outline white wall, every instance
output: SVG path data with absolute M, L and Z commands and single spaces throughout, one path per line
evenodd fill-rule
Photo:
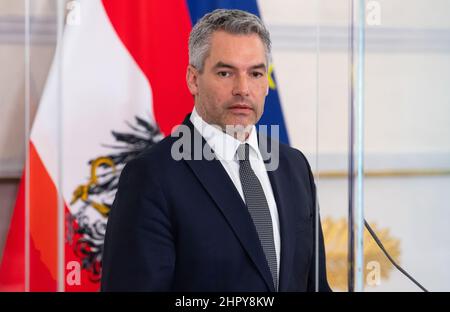
M 450 216 L 448 188 L 450 184 L 450 21 L 447 15 L 450 10 L 450 1 L 416 1 L 384 0 L 379 2 L 381 9 L 381 25 L 367 27 L 365 75 L 365 168 L 373 173 L 384 171 L 391 173 L 401 170 L 410 171 L 411 176 L 367 178 L 365 182 L 365 216 L 370 223 L 375 222 L 379 229 L 389 230 L 389 238 L 400 241 L 399 261 L 405 269 L 431 290 L 450 290 L 450 273 L 446 266 L 450 261 L 450 231 L 446 225 Z M 266 0 L 260 2 L 262 13 L 272 32 L 274 44 L 274 59 L 279 90 L 292 145 L 304 150 L 317 174 L 322 218 L 331 217 L 336 221 L 347 216 L 348 201 L 346 177 L 330 178 L 327 173 L 338 171 L 344 174 L 347 167 L 348 138 L 349 58 L 348 43 L 349 1 L 278 1 Z M 388 266 L 381 267 L 389 272 L 389 277 L 382 280 L 379 286 L 367 287 L 367 291 L 414 291 L 419 290 L 402 275 Z M 419 172 L 436 171 L 442 175 L 428 176 Z M 318 30 L 320 34 L 318 42 L 315 35 Z

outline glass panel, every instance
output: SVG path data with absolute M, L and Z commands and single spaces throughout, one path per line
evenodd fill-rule
M 277 1 L 259 1 L 262 16 L 271 31 L 274 44 L 274 60 L 284 116 L 291 145 L 299 149 L 306 155 L 316 179 L 328 259 L 328 278 L 333 290 L 345 290 L 347 272 L 346 261 L 346 247 L 348 198 L 347 193 L 349 75 L 349 57 L 348 34 L 350 22 L 349 1 L 337 3 L 305 0 L 287 3 L 281 7 Z M 21 7 L 19 16 L 29 45 L 27 56 L 23 54 L 23 64 L 30 64 L 25 78 L 27 91 L 23 90 L 21 96 L 28 98 L 22 118 L 27 119 L 29 126 L 27 131 L 31 130 L 38 103 L 49 101 L 58 105 L 39 110 L 42 127 L 31 133 L 32 144 L 28 145 L 29 165 L 28 186 L 23 197 L 29 216 L 27 252 L 22 254 L 22 260 L 28 273 L 21 283 L 28 290 L 61 290 L 61 242 L 57 239 L 61 231 L 61 215 L 57 213 L 62 201 L 55 189 L 64 194 L 67 205 L 78 185 L 87 183 L 88 173 L 84 173 L 75 181 L 64 182 L 68 175 L 61 170 L 75 159 L 68 143 L 73 137 L 73 132 L 63 130 L 61 125 L 70 125 L 75 118 L 71 115 L 64 115 L 64 94 L 69 88 L 64 88 L 60 82 L 74 81 L 72 71 L 65 71 L 55 56 L 55 47 L 61 38 L 62 16 L 66 14 L 70 33 L 84 35 L 79 13 L 73 6 L 61 7 L 63 1 L 47 0 L 23 1 L 27 7 Z M 82 269 L 82 280 L 95 288 L 99 267 L 95 251 L 89 250 L 97 241 L 90 241 L 93 245 L 82 246 L 71 240 L 79 228 L 67 227 L 68 248 L 65 262 L 80 258 L 74 255 L 79 247 L 89 252 L 88 270 Z M 77 159 L 80 168 L 88 172 L 92 164 L 86 165 L 90 157 L 94 160 L 99 154 Z M 98 167 L 102 174 L 108 174 L 110 166 L 106 162 Z M 79 212 L 83 210 L 83 201 L 78 200 L 72 208 Z M 80 89 L 69 96 L 73 98 L 89 92 Z M 105 137 L 102 142 L 96 142 L 95 149 L 102 143 L 112 142 Z M 68 162 L 62 164 L 61 155 L 67 155 Z M 19 142 L 25 142 L 27 137 L 22 133 Z M 71 64 L 63 53 L 59 57 Z M 23 16 L 30 16 L 26 26 Z M 93 229 L 91 222 L 85 229 Z M 72 225 L 74 220 L 70 218 L 67 222 Z M 43 257 L 36 256 L 38 250 Z M 133 94 L 138 93 L 136 85 Z M 25 265 L 25 257 L 30 260 Z M 84 12 L 92 11 L 87 8 Z
M 349 132 L 352 76 L 350 75 L 352 67 L 351 50 L 352 10 L 352 1 L 317 1 L 318 32 L 317 36 L 318 46 L 317 57 L 316 108 L 315 125 L 316 129 L 309 129 L 315 134 L 314 141 L 316 145 L 312 151 L 314 152 L 313 163 L 318 191 L 327 259 L 327 274 L 329 283 L 333 291 L 346 291 L 348 283 L 348 235 L 349 221 L 348 217 L 349 209 L 349 183 L 348 179 L 349 161 Z
M 51 71 L 51 64 L 55 64 L 55 52 L 59 42 L 58 29 L 58 1 L 42 0 L 38 1 L 25 1 L 29 14 L 29 32 L 28 36 L 30 41 L 29 60 L 25 59 L 25 64 L 29 64 L 28 84 L 30 92 L 30 102 L 35 102 L 36 109 L 34 116 L 30 115 L 30 131 L 28 149 L 27 167 L 25 171 L 25 245 L 26 291 L 58 291 L 58 197 L 57 188 L 60 171 L 58 165 L 59 144 L 56 138 L 60 132 L 60 124 L 61 120 L 58 108 L 52 108 L 51 115 L 46 117 L 48 110 L 40 104 L 46 99 L 51 98 L 57 99 L 60 88 L 49 88 L 48 83 Z M 39 84 L 39 93 L 31 92 Z M 35 125 L 45 123 L 45 127 Z
M 9 242 L 8 237 L 9 226 L 12 219 L 16 196 L 19 190 L 20 178 L 25 157 L 25 123 L 24 112 L 26 108 L 24 94 L 24 35 L 25 24 L 23 16 L 24 2 L 2 1 L 0 5 L 0 69 L 0 121 L 0 244 L 0 259 L 7 257 L 5 245 L 13 246 L 19 240 L 20 255 L 16 255 L 14 259 L 8 257 L 8 263 L 0 268 L 1 277 L 0 282 L 0 291 L 13 290 L 24 291 L 24 248 L 23 241 L 24 233 L 23 225 L 16 233 L 16 238 Z M 13 270 L 16 262 L 20 266 L 20 270 Z
M 406 2 L 398 0 L 368 1 L 368 15 L 366 64 L 365 163 L 366 170 L 365 193 L 366 219 L 377 233 L 388 251 L 399 264 L 430 291 L 450 291 L 448 264 L 450 260 L 450 231 L 447 222 L 450 216 L 449 202 L 450 174 L 450 91 L 448 87 L 450 79 L 450 22 L 447 15 L 450 9 L 450 2 L 445 0 L 429 2 L 416 0 Z M 365 291 L 420 291 L 420 289 L 394 268 L 380 251 L 373 240 L 367 236 L 365 242 L 367 282 Z
M 48 213 L 49 203 L 53 197 L 43 191 L 46 185 L 42 181 L 41 159 L 36 156 L 36 146 L 30 142 L 30 134 L 53 57 L 56 40 L 56 2 L 52 0 L 15 1 L 9 0 L 0 3 L 0 43 L 2 47 L 0 57 L 1 65 L 1 114 L 2 122 L 0 150 L 0 163 L 2 184 L 2 203 L 9 203 L 1 206 L 2 222 L 2 230 L 0 234 L 2 254 L 2 263 L 0 271 L 0 289 L 5 291 L 56 290 L 54 282 L 55 275 L 51 268 L 53 263 L 57 262 L 56 254 L 57 246 L 52 244 L 54 232 L 51 226 L 51 217 Z M 48 121 L 47 126 L 51 129 L 56 119 Z M 49 267 L 48 271 L 43 270 L 43 263 Z M 11 191 L 11 187 L 19 189 L 17 193 Z

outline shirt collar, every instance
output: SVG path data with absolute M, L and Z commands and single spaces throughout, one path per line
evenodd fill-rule
M 258 140 L 256 132 L 256 127 L 253 125 L 252 129 L 249 136 L 246 141 L 242 142 L 227 134 L 217 127 L 209 124 L 203 120 L 194 107 L 190 117 L 190 120 L 196 129 L 200 132 L 219 159 L 228 161 L 232 160 L 236 160 L 236 151 L 240 144 L 247 143 L 250 145 L 250 157 L 255 157 L 262 160 L 258 145 Z

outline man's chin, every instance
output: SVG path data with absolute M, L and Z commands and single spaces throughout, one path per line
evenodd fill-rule
M 251 128 L 254 124 L 255 126 L 255 119 L 253 118 L 248 118 L 247 116 L 243 118 L 234 118 L 226 120 L 224 124 L 233 127 L 246 127 L 250 126 Z
M 233 129 L 237 131 L 244 131 L 248 129 L 252 130 L 251 129 L 254 125 L 254 123 L 242 123 L 236 122 L 238 123 L 234 123 L 224 124 L 226 125 L 222 128 L 226 128 L 232 130 L 234 130 Z
M 228 124 L 223 127 L 223 131 L 228 134 L 241 141 L 245 141 L 247 139 L 251 132 L 253 127 L 253 124 L 249 123 L 244 123 L 246 124 L 240 123 L 231 123 L 233 124 Z

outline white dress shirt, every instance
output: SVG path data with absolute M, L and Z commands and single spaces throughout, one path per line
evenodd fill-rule
M 220 129 L 205 122 L 197 112 L 194 106 L 190 119 L 194 126 L 201 134 L 212 149 L 233 182 L 243 201 L 245 200 L 239 175 L 239 161 L 236 154 L 237 149 L 240 144 L 248 143 L 250 147 L 249 152 L 249 157 L 251 166 L 262 186 L 270 211 L 272 221 L 274 242 L 276 254 L 278 275 L 279 277 L 280 255 L 280 243 L 279 221 L 278 212 L 271 185 L 258 145 L 256 130 L 254 125 L 249 136 L 245 142 L 242 142 L 225 133 Z

